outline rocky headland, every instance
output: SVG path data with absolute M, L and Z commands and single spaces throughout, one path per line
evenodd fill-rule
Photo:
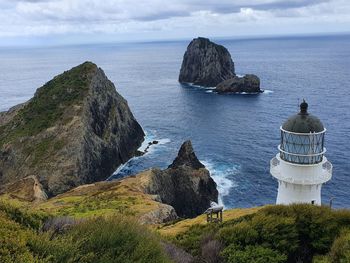
M 104 180 L 121 164 L 126 162 L 135 155 L 144 138 L 143 130 L 132 114 L 125 99 L 116 92 L 114 84 L 107 78 L 102 69 L 90 62 L 86 62 L 55 77 L 37 90 L 33 98 L 27 102 L 0 114 L 0 182 L 2 189 L 11 188 L 11 185 L 20 179 L 22 183 L 37 180 L 49 196 L 54 196 L 83 184 Z M 27 181 L 22 181 L 29 176 L 34 179 Z
M 156 168 L 152 168 L 135 175 L 112 181 L 103 181 L 79 186 L 47 200 L 42 190 L 41 184 L 31 176 L 17 181 L 0 190 L 0 199 L 9 196 L 21 201 L 36 203 L 36 208 L 42 211 L 46 211 L 55 216 L 63 216 L 68 214 L 73 217 L 80 218 L 103 215 L 114 215 L 119 214 L 136 217 L 140 224 L 161 224 L 181 218 L 192 218 L 202 214 L 210 205 L 210 201 L 218 201 L 218 192 L 216 188 L 216 184 L 210 176 L 209 172 L 197 158 L 190 141 L 186 141 L 182 145 L 176 158 L 168 168 L 163 170 Z
M 218 93 L 257 93 L 262 92 L 260 88 L 260 80 L 256 75 L 250 74 L 240 77 L 235 74 L 235 70 L 234 63 L 228 50 L 223 46 L 215 43 L 206 38 L 198 37 L 190 42 L 184 55 L 179 77 L 179 82 L 184 84 L 188 83 L 205 87 L 215 87 L 214 91 Z

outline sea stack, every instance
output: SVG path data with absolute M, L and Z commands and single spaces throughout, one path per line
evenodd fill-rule
M 200 38 L 193 39 L 188 46 L 183 59 L 179 77 L 179 82 L 185 84 L 192 84 L 207 87 L 215 87 L 214 91 L 218 93 L 257 93 L 261 92 L 260 85 L 260 80 L 256 75 L 250 74 L 240 77 L 235 74 L 235 70 L 234 63 L 228 50 L 223 46 L 212 42 L 206 38 L 198 37 Z
M 89 183 L 106 179 L 118 166 L 133 157 L 144 139 L 143 130 L 132 114 L 125 99 L 117 93 L 114 84 L 107 78 L 102 69 L 90 62 L 86 62 L 55 77 L 37 90 L 33 98 L 26 103 L 0 114 L 0 184 L 7 184 L 29 176 L 35 176 L 49 196 L 57 195 L 82 184 Z
M 218 196 L 217 185 L 211 177 L 209 172 L 202 163 L 201 164 L 194 152 L 191 141 L 185 141 L 182 145 L 178 153 L 178 155 L 171 165 L 166 170 L 153 169 L 151 178 L 149 184 L 146 188 L 146 192 L 150 194 L 158 195 L 161 202 L 173 206 L 178 216 L 185 218 L 198 216 L 204 212 L 209 207 L 211 201 L 217 202 Z
M 235 76 L 234 62 L 233 62 L 230 54 L 224 46 L 213 43 L 208 38 L 199 37 L 192 40 L 188 46 L 184 55 L 179 77 L 179 83 L 189 83 L 206 87 L 214 87 L 221 82 Z

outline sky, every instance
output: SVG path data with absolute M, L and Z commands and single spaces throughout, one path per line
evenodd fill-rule
M 259 36 L 321 34 L 350 32 L 350 0 L 253 0 L 249 1 L 237 0 L 95 0 L 0 0 L 0 45 L 49 45 L 83 43 L 139 41 L 185 39 L 201 36 L 212 37 L 230 37 L 234 38 Z

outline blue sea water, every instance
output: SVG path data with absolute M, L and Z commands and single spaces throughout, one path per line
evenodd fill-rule
M 328 131 L 326 137 L 327 157 L 334 164 L 333 179 L 323 187 L 323 202 L 327 204 L 331 197 L 335 197 L 333 204 L 337 207 L 350 207 L 350 87 L 349 83 L 350 71 L 350 36 L 324 36 L 320 37 L 296 37 L 267 39 L 215 40 L 227 47 L 231 53 L 238 74 L 253 73 L 260 77 L 262 86 L 267 92 L 256 95 L 218 95 L 207 90 L 193 87 L 182 87 L 177 81 L 183 55 L 189 41 L 118 44 L 89 45 L 43 48 L 0 48 L 0 111 L 27 100 L 32 97 L 36 89 L 56 75 L 87 60 L 96 62 L 116 85 L 117 91 L 126 98 L 135 116 L 147 133 L 147 140 L 160 140 L 159 144 L 152 147 L 149 153 L 142 157 L 135 158 L 119 169 L 114 178 L 131 174 L 152 167 L 166 168 L 175 157 L 182 142 L 187 139 L 191 139 L 198 157 L 207 166 L 218 185 L 221 200 L 227 208 L 257 206 L 276 202 L 277 183 L 269 174 L 269 161 L 277 152 L 279 141 L 279 127 L 287 117 L 298 111 L 298 104 L 304 97 L 309 104 L 309 111 L 321 118 Z

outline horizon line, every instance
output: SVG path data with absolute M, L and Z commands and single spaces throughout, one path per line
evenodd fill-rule
M 23 44 L 23 43 L 15 45 L 11 44 L 0 44 L 0 48 L 8 49 L 15 48 L 46 48 L 78 46 L 106 45 L 121 44 L 136 44 L 159 43 L 164 43 L 179 42 L 188 41 L 198 37 L 203 37 L 216 40 L 254 40 L 275 39 L 279 39 L 296 38 L 301 37 L 306 38 L 336 36 L 350 36 L 350 31 L 346 31 L 342 32 L 326 32 L 304 33 L 280 34 L 261 34 L 251 35 L 229 36 L 205 36 L 201 35 L 190 37 L 168 38 L 160 39 L 156 38 L 152 39 L 117 40 L 115 41 L 111 40 L 90 42 L 86 41 L 67 43 L 39 43 Z

